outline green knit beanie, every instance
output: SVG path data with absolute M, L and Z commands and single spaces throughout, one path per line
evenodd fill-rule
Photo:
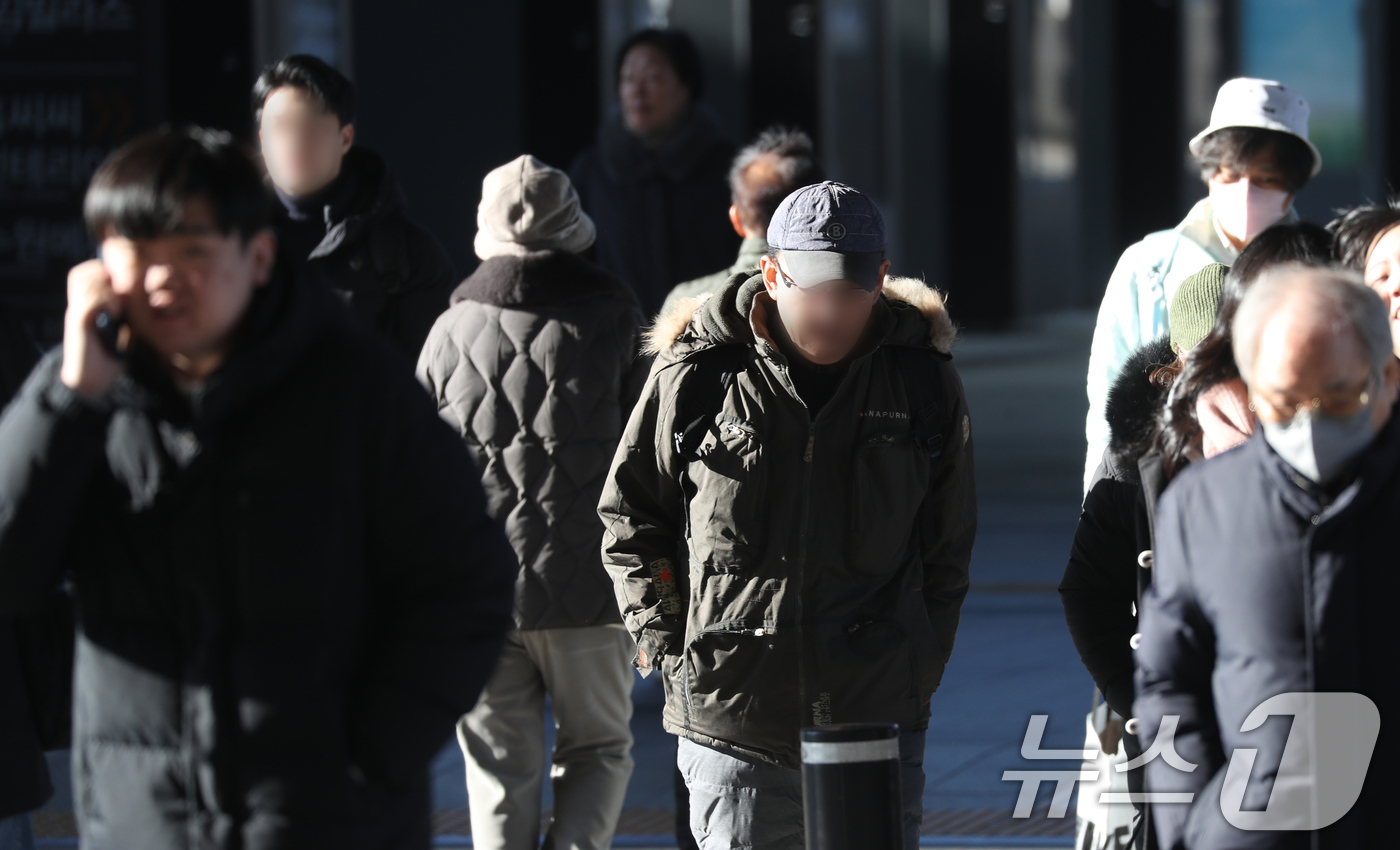
M 1224 283 L 1230 267 L 1213 262 L 1183 281 L 1172 299 L 1169 312 L 1170 341 L 1174 350 L 1178 352 L 1188 351 L 1200 343 L 1214 326 L 1217 312 L 1222 298 Z

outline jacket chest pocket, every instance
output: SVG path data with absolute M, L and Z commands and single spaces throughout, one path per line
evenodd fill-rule
M 761 557 L 765 538 L 763 508 L 768 472 L 764 448 L 754 425 L 729 414 L 720 413 L 697 449 L 698 459 L 688 464 L 686 472 L 693 488 L 688 505 L 688 538 L 692 560 L 718 572 L 756 566 Z
M 858 444 L 852 466 L 846 550 L 848 565 L 853 572 L 864 575 L 889 575 L 899 567 L 899 559 L 912 532 L 927 489 L 930 461 L 926 454 L 918 450 L 910 433 L 897 434 L 885 432 L 864 437 Z

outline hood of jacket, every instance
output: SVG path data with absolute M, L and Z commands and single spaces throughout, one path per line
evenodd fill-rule
M 672 182 L 681 182 L 693 173 L 713 146 L 724 141 L 718 122 L 705 104 L 697 104 L 691 108 L 674 135 L 656 149 L 651 149 L 627 129 L 620 114 L 614 114 L 601 128 L 598 141 L 601 162 L 609 177 L 617 181 L 632 182 L 658 175 Z
M 1109 390 L 1105 405 L 1105 414 L 1110 430 L 1109 457 L 1119 473 L 1136 480 L 1139 459 L 1149 451 L 1158 430 L 1157 417 L 1169 389 L 1153 382 L 1151 376 L 1154 371 L 1177 360 L 1168 336 L 1163 336 L 1135 350 L 1130 356 Z
M 747 344 L 767 335 L 767 321 L 776 308 L 757 271 L 745 271 L 733 275 L 715 294 L 679 300 L 671 309 L 659 316 L 645 335 L 644 352 L 665 359 L 681 359 L 693 351 L 714 346 L 735 343 Z M 944 295 L 915 278 L 889 277 L 871 318 L 879 327 L 877 343 L 932 347 L 943 354 L 950 354 L 959 330 L 947 312 Z
M 635 294 L 621 279 L 574 253 L 551 249 L 531 252 L 518 256 L 499 256 L 486 260 L 455 289 L 450 300 L 453 305 L 466 300 L 503 307 L 535 307 L 565 304 L 593 298 L 612 298 L 635 304 Z

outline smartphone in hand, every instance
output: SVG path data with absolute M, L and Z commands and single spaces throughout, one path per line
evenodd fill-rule
M 120 347 L 121 330 L 126 324 L 107 310 L 100 310 L 95 315 L 94 322 L 98 337 L 105 351 L 115 359 L 123 362 L 126 358 L 126 353 Z
M 97 312 L 94 318 L 94 324 L 99 339 L 105 351 L 117 361 L 126 361 L 126 354 L 120 347 L 121 330 L 127 324 L 107 310 L 103 309 Z M 97 258 L 105 263 L 105 256 L 100 244 L 97 250 Z

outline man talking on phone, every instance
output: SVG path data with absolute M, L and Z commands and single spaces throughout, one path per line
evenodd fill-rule
M 43 359 L 0 421 L 0 615 L 21 612 L 65 579 L 71 582 L 78 612 L 73 739 L 74 801 L 85 848 L 425 848 L 430 845 L 428 765 L 487 680 L 511 620 L 515 557 L 487 515 L 479 480 L 461 443 L 387 344 L 359 331 L 326 287 L 297 285 L 282 272 L 269 222 L 272 204 L 254 160 L 224 133 L 194 129 L 159 131 L 134 140 L 108 158 L 88 187 L 84 218 L 103 256 L 71 270 L 63 346 Z

